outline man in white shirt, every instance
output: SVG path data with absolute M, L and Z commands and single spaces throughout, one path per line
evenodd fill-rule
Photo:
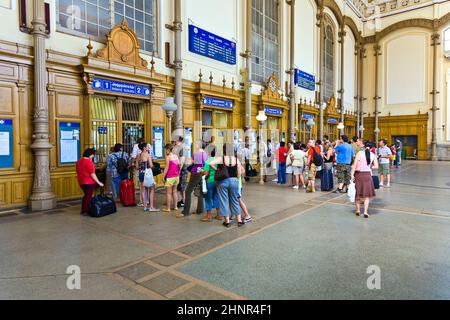
M 380 176 L 380 187 L 384 187 L 384 177 L 386 177 L 387 181 L 386 188 L 390 188 L 390 160 L 392 157 L 392 153 L 390 148 L 386 146 L 388 142 L 384 139 L 383 139 L 379 141 L 380 148 L 379 146 L 378 151 L 379 165 L 378 172 Z

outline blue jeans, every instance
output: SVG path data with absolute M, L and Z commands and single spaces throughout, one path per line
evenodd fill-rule
M 241 211 L 238 198 L 239 196 L 239 184 L 237 178 L 229 178 L 217 183 L 218 194 L 219 200 L 219 207 L 221 216 L 225 217 L 229 217 L 231 211 L 231 214 L 238 216 L 241 214 Z
M 115 198 L 118 198 L 120 194 L 120 184 L 122 180 L 122 177 L 120 176 L 119 176 L 112 178 L 112 179 L 114 187 L 114 192 L 113 194 Z
M 210 211 L 213 209 L 218 209 L 219 207 L 219 198 L 218 193 L 217 186 L 215 182 L 211 183 L 207 183 L 207 193 L 205 199 L 205 205 L 206 211 Z
M 278 183 L 283 184 L 287 183 L 286 182 L 286 163 L 284 162 L 280 162 L 278 165 Z

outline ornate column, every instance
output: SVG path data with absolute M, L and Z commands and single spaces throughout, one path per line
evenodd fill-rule
M 379 136 L 379 125 L 378 127 L 379 121 L 379 105 L 378 101 L 382 98 L 378 95 L 378 90 L 379 68 L 379 58 L 378 58 L 381 54 L 381 47 L 378 43 L 374 45 L 375 67 L 375 89 L 374 94 L 375 92 L 374 102 L 375 110 L 374 114 L 375 120 L 374 130 L 375 136 L 375 142 L 378 146 Z
M 34 18 L 32 22 L 33 28 L 32 32 L 34 40 L 34 93 L 35 97 L 34 116 L 33 122 L 34 128 L 32 137 L 33 141 L 30 147 L 33 150 L 35 158 L 35 172 L 32 193 L 29 199 L 29 205 L 32 211 L 36 211 L 52 209 L 56 207 L 56 197 L 52 192 L 51 188 L 49 152 L 51 145 L 49 141 L 49 127 L 48 104 L 46 90 L 47 79 L 46 74 L 46 57 L 45 40 L 46 36 L 45 29 L 44 0 L 35 0 L 33 4 L 34 14 Z
M 360 125 L 360 103 L 359 99 L 360 89 L 360 79 L 361 67 L 359 58 L 361 46 L 360 42 L 355 45 L 355 51 L 354 51 L 356 62 L 356 66 L 357 70 L 356 75 L 356 94 L 354 97 L 354 99 L 356 110 L 357 119 L 356 130 L 355 134 L 359 137 L 360 137 L 360 129 L 359 131 Z
M 437 90 L 437 48 L 439 44 L 440 46 L 439 40 L 440 36 L 439 33 L 435 33 L 431 36 L 433 51 L 433 89 L 431 93 L 432 95 L 432 109 L 431 107 L 432 115 L 432 126 L 431 149 L 431 161 L 438 161 L 437 150 L 437 136 L 436 132 L 437 128 L 436 119 L 436 114 L 439 109 L 437 106 L 437 94 L 440 94 Z
M 251 129 L 252 125 L 252 82 L 251 78 L 252 74 L 252 0 L 247 0 L 246 5 L 246 52 L 240 55 L 246 59 L 246 68 L 245 77 L 244 81 L 246 82 L 245 90 L 245 125 L 246 129 Z
M 182 129 L 183 127 L 183 108 L 182 85 L 182 71 L 183 69 L 181 53 L 181 35 L 182 31 L 181 10 L 181 0 L 174 0 L 174 7 L 175 15 L 173 25 L 166 24 L 166 28 L 174 32 L 175 36 L 175 50 L 174 61 L 173 65 L 168 65 L 175 70 L 175 89 L 174 98 L 177 108 L 175 119 L 175 129 L 179 130 L 181 135 L 183 135 Z
M 364 83 L 363 78 L 364 80 L 364 60 L 366 57 L 366 49 L 362 43 L 361 45 L 359 55 L 360 72 L 359 81 L 359 112 L 358 116 L 360 119 L 360 127 L 364 128 L 364 102 L 366 99 L 364 96 L 364 89 L 363 87 Z M 364 139 L 364 130 L 360 130 L 358 127 L 359 132 L 359 136 Z
M 319 73 L 319 79 L 317 83 L 319 88 L 319 92 L 317 102 L 319 106 L 319 135 L 318 139 L 323 140 L 324 130 L 324 114 L 323 116 L 324 109 L 323 105 L 324 101 L 324 94 L 323 90 L 324 78 L 324 70 L 323 66 L 324 60 L 324 52 L 323 54 L 325 36 L 324 25 L 324 8 L 323 3 L 324 2 L 320 1 L 318 12 L 316 16 L 317 20 L 316 25 L 319 29 L 319 70 L 318 75 Z
M 287 2 L 290 6 L 290 11 L 291 15 L 290 22 L 290 68 L 289 72 L 290 76 L 290 91 L 289 95 L 290 109 L 290 141 L 296 141 L 295 137 L 296 129 L 295 131 L 296 117 L 296 112 L 295 107 L 296 109 L 295 94 L 295 60 L 295 0 L 287 0 Z
M 340 27 L 340 30 L 338 34 L 339 38 L 338 43 L 339 41 L 340 47 L 340 89 L 338 90 L 339 96 L 339 103 L 341 118 L 341 123 L 345 123 L 344 102 L 344 64 L 345 44 L 344 42 L 346 33 L 345 30 L 345 26 L 343 23 Z M 341 135 L 344 135 L 345 131 L 344 129 L 341 129 L 340 132 Z

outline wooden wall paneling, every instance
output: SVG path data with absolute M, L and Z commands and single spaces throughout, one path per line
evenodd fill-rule
M 11 204 L 15 204 L 26 203 L 28 198 L 31 193 L 31 179 L 24 179 L 22 178 L 17 180 L 13 180 L 11 183 Z
M 56 92 L 56 117 L 73 117 L 78 119 L 82 116 L 83 102 L 83 96 L 81 92 L 74 93 L 62 92 Z
M 5 180 L 0 180 L 0 205 L 3 206 L 7 205 L 11 203 L 11 181 Z
M 14 115 L 18 102 L 18 89 L 16 84 L 11 82 L 0 81 L 0 114 L 4 115 L 6 114 L 10 115 Z

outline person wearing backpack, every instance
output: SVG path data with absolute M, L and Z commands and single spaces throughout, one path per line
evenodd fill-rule
M 333 193 L 345 193 L 351 180 L 351 169 L 352 161 L 355 155 L 355 152 L 352 146 L 348 143 L 349 139 L 346 135 L 342 135 L 339 141 L 336 141 L 335 153 L 337 154 L 336 159 L 336 174 L 338 182 L 338 188 Z M 346 190 L 344 192 L 344 186 Z
M 314 140 L 309 140 L 308 145 L 309 149 L 307 153 L 308 178 L 308 185 L 306 191 L 309 192 L 315 192 L 315 179 L 317 171 L 317 168 L 323 165 L 323 159 L 321 155 L 321 150 L 319 146 L 317 146 Z
M 130 159 L 129 155 L 123 151 L 123 144 L 117 143 L 114 147 L 114 153 L 110 154 L 108 158 L 107 167 L 108 172 L 110 172 L 114 187 L 114 194 L 116 199 L 118 199 L 120 194 L 120 184 L 122 180 L 128 179 Z

